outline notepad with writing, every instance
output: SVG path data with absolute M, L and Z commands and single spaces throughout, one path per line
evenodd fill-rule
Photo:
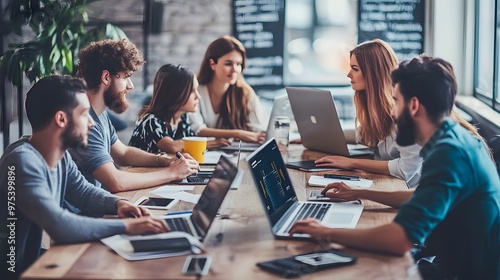
M 311 175 L 308 181 L 308 185 L 310 186 L 323 187 L 327 186 L 329 184 L 336 182 L 343 182 L 347 184 L 347 185 L 351 185 L 363 188 L 369 188 L 373 183 L 373 181 L 362 178 L 361 177 L 359 181 L 350 180 L 346 180 L 333 178 L 325 178 L 322 176 Z

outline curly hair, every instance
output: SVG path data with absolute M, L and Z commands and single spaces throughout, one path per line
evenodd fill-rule
M 126 39 L 116 41 L 108 39 L 94 42 L 79 51 L 78 55 L 79 61 L 77 67 L 77 76 L 81 77 L 86 81 L 87 85 L 90 90 L 96 90 L 99 86 L 101 82 L 101 75 L 103 70 L 107 70 L 112 74 L 116 74 L 123 71 L 132 72 L 137 71 L 145 62 L 137 47 L 133 43 Z

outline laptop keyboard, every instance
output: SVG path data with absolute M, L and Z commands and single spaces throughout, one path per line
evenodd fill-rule
M 192 235 L 193 235 L 192 231 L 191 231 L 187 221 L 183 218 L 168 218 L 170 219 L 165 219 L 168 226 L 171 231 L 180 231 L 188 233 Z
M 189 175 L 191 176 L 187 176 L 186 179 L 189 182 L 193 182 L 193 183 L 197 182 L 201 183 L 206 182 L 204 181 L 208 178 L 204 176 L 200 176 L 200 177 L 196 175 Z
M 333 204 L 329 203 L 315 204 L 307 203 L 309 204 L 303 204 L 294 219 L 289 225 L 285 232 L 288 233 L 290 229 L 296 221 L 308 218 L 314 218 L 320 220 L 324 217 L 326 213 L 331 206 Z

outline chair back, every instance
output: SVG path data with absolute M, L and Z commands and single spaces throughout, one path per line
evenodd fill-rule
M 494 135 L 488 142 L 488 144 L 491 150 L 496 164 L 497 170 L 500 176 L 500 135 Z

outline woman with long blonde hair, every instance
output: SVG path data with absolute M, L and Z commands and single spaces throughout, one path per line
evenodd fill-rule
M 191 114 L 191 128 L 200 136 L 240 139 L 247 142 L 263 142 L 265 135 L 261 121 L 259 98 L 251 87 L 245 81 L 242 74 L 246 63 L 246 51 L 240 41 L 230 36 L 222 36 L 211 43 L 207 49 L 198 74 L 200 99 L 200 103 L 197 112 Z

